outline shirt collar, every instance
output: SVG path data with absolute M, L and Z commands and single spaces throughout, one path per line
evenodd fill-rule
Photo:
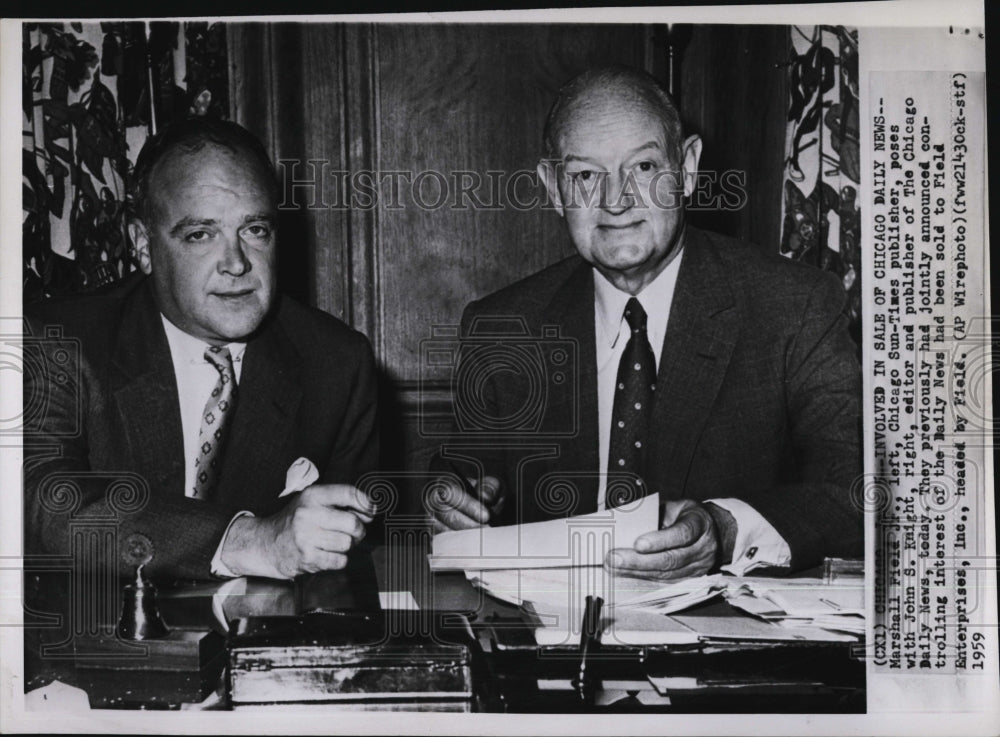
M 210 345 L 202 340 L 188 334 L 180 329 L 161 314 L 161 319 L 175 364 L 202 364 L 207 363 L 204 357 L 205 350 Z M 226 345 L 234 362 L 241 361 L 246 347 L 246 342 L 234 342 Z
M 662 338 L 669 315 L 670 308 L 683 254 L 682 249 L 662 272 L 636 296 L 648 316 L 647 331 L 651 341 L 656 338 Z M 620 334 L 625 306 L 632 295 L 618 289 L 598 270 L 594 268 L 595 304 L 595 312 L 599 331 L 602 338 L 610 348 L 614 348 Z

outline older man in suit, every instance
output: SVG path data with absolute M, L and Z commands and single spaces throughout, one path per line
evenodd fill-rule
M 377 464 L 375 368 L 368 340 L 335 318 L 276 294 L 276 182 L 271 162 L 257 139 L 234 123 L 193 118 L 172 125 L 148 141 L 137 159 L 131 193 L 134 219 L 129 227 L 140 272 L 108 292 L 31 306 L 25 311 L 41 356 L 40 371 L 26 374 L 25 397 L 43 397 L 46 409 L 40 427 L 26 434 L 25 491 L 26 549 L 29 555 L 70 555 L 73 531 L 81 521 L 116 520 L 117 548 L 150 540 L 154 557 L 146 569 L 154 574 L 201 578 L 242 575 L 290 578 L 302 572 L 344 567 L 347 552 L 362 538 L 373 511 L 369 500 L 351 484 Z M 279 499 L 290 467 L 302 457 L 297 468 L 315 466 L 296 495 Z M 114 565 L 109 549 L 77 565 Z
M 683 137 L 678 113 L 669 95 L 649 75 L 630 68 L 610 67 L 588 71 L 563 87 L 548 117 L 545 132 L 547 156 L 537 168 L 579 254 L 469 305 L 465 313 L 458 376 L 479 377 L 474 402 L 479 417 L 514 418 L 540 396 L 545 404 L 530 431 L 477 447 L 473 436 L 457 437 L 444 454 L 470 483 L 462 490 L 454 484 L 431 507 L 436 530 L 525 522 L 618 506 L 633 494 L 657 493 L 661 504 L 660 527 L 640 537 L 633 548 L 611 550 L 606 566 L 637 577 L 672 579 L 722 568 L 739 574 L 763 566 L 791 570 L 814 565 L 825 556 L 859 556 L 863 548 L 862 513 L 849 491 L 860 472 L 860 374 L 842 313 L 844 294 L 834 275 L 763 253 L 747 244 L 687 226 L 682 200 L 694 191 L 701 147 L 698 136 Z M 567 371 L 547 371 L 543 392 L 523 373 L 495 364 L 497 351 L 476 352 L 483 338 L 523 346 L 526 335 L 542 336 L 546 327 L 551 340 L 576 347 L 576 364 Z M 558 497 L 569 481 L 576 494 Z

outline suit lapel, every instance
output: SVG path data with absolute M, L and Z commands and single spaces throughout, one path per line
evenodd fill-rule
M 550 401 L 554 418 L 560 429 L 572 429 L 572 436 L 560 443 L 560 457 L 555 463 L 558 468 L 587 471 L 575 480 L 581 498 L 575 510 L 577 514 L 596 510 L 597 479 L 592 470 L 599 470 L 597 386 L 596 366 L 593 275 L 590 265 L 581 260 L 579 265 L 556 293 L 543 313 L 543 324 L 560 325 L 562 338 L 570 340 L 576 353 L 576 381 L 549 382 Z
M 276 467 L 274 457 L 279 455 L 294 431 L 294 421 L 302 395 L 300 379 L 301 361 L 298 353 L 277 320 L 275 311 L 257 336 L 249 340 L 243 359 L 244 363 L 238 388 L 239 399 L 231 435 L 224 452 L 224 462 L 217 493 L 219 500 L 236 503 L 249 501 L 248 495 L 264 486 L 262 475 L 267 469 Z M 279 490 L 267 488 L 267 493 L 277 494 Z
M 647 462 L 647 474 L 653 489 L 660 489 L 661 499 L 681 498 L 695 446 L 721 386 L 738 336 L 740 317 L 735 306 L 728 277 L 713 244 L 701 232 L 689 227 L 685 236 L 686 243 L 662 351 L 657 381 L 657 396 L 652 419 L 652 436 L 658 438 L 656 455 Z
M 124 431 L 123 443 L 129 449 L 136 471 L 145 477 L 153 489 L 163 489 L 171 493 L 183 494 L 184 472 L 183 443 L 177 385 L 165 332 L 148 282 L 143 281 L 125 301 L 122 318 L 116 338 L 112 363 L 111 391 Z

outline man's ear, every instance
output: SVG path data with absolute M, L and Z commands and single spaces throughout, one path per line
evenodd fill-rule
M 684 140 L 682 151 L 682 167 L 684 182 L 684 193 L 685 197 L 690 197 L 696 189 L 697 183 L 698 169 L 702 148 L 702 141 L 698 135 L 692 135 Z
M 147 230 L 145 225 L 139 220 L 131 220 L 128 225 L 128 232 L 135 249 L 135 255 L 139 268 L 144 274 L 149 275 L 152 273 L 152 261 L 150 253 L 150 244 Z
M 554 159 L 542 159 L 537 165 L 536 170 L 539 178 L 545 187 L 551 202 L 561 217 L 564 216 L 564 208 L 561 193 L 560 194 L 558 183 L 560 160 Z

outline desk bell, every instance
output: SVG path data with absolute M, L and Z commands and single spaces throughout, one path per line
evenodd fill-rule
M 125 640 L 147 640 L 165 637 L 169 632 L 158 610 L 156 602 L 156 588 L 144 577 L 143 568 L 153 559 L 154 549 L 152 542 L 147 536 L 135 532 L 126 539 L 122 557 L 127 564 L 136 566 L 134 581 L 123 588 L 123 598 L 122 609 L 117 628 L 118 638 Z

